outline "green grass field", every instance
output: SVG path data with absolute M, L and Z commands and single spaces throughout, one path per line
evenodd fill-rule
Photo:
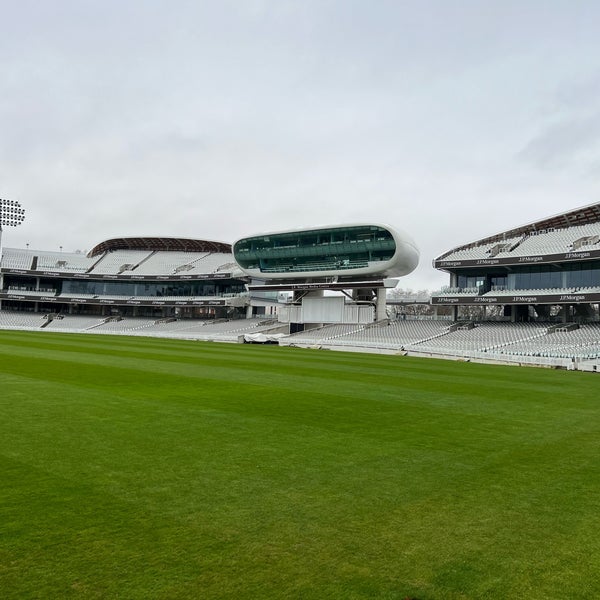
M 600 598 L 600 381 L 595 374 L 296 349 L 124 337 L 0 331 L 0 595 L 1 599 L 46 598 L 194 598 L 405 599 Z

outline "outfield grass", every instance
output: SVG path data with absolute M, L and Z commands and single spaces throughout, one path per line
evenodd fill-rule
M 45 598 L 222 598 L 381 599 L 546 598 L 600 598 L 600 381 L 595 374 L 308 350 L 123 337 L 0 331 L 0 598 Z

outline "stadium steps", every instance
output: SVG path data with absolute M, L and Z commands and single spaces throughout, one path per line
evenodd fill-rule
M 342 333 L 326 338 L 323 339 L 325 340 L 333 340 L 337 339 L 357 333 L 364 330 L 364 326 L 360 325 L 357 329 L 353 329 L 352 331 Z
M 424 344 L 432 340 L 436 339 L 441 338 L 448 335 L 452 332 L 450 327 L 447 330 L 437 334 L 412 342 L 411 342 L 405 346 L 408 346 L 406 347 L 415 345 Z
M 99 322 L 92 325 L 84 328 L 84 331 L 88 331 L 102 326 L 103 325 L 107 323 L 115 320 L 119 320 L 119 318 L 117 317 L 106 317 Z
M 91 273 L 95 268 L 103 259 L 106 256 L 107 252 L 103 252 L 98 258 L 86 271 L 86 273 Z
M 137 269 L 147 261 L 155 255 L 156 255 L 157 251 L 153 251 L 153 252 L 145 257 L 135 265 L 129 270 L 133 271 Z
M 484 347 L 480 350 L 483 352 L 494 353 L 494 351 L 499 349 L 508 348 L 513 345 L 524 342 L 531 341 L 536 339 L 545 337 L 548 333 L 544 332 L 538 334 L 521 338 L 500 344 Z

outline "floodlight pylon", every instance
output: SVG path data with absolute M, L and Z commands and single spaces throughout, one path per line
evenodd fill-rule
M 25 211 L 19 202 L 17 201 L 5 199 L 0 199 L 0 258 L 2 254 L 2 234 L 4 226 L 10 226 L 15 227 L 21 224 L 25 217 Z

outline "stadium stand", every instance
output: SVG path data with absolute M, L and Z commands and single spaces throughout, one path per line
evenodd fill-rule
M 152 252 L 141 250 L 119 250 L 106 253 L 94 266 L 91 273 L 96 274 L 119 274 L 128 271 L 132 271 L 146 259 L 150 257 Z
M 249 332 L 264 332 L 278 328 L 279 324 L 271 320 L 257 319 L 248 319 L 226 320 L 214 322 L 189 319 L 181 320 L 173 320 L 126 317 L 99 317 L 75 315 L 40 315 L 29 313 L 15 313 L 8 311 L 0 311 L 0 328 L 39 329 L 54 331 L 101 334 L 142 335 L 147 336 L 237 342 L 241 334 Z
M 404 320 L 378 326 L 364 327 L 357 331 L 353 331 L 336 341 L 345 346 L 353 345 L 367 347 L 395 349 L 402 349 L 404 346 L 437 337 L 447 332 L 449 326 L 448 322 L 428 320 Z
M 144 318 L 138 318 L 130 317 L 125 319 L 107 319 L 97 326 L 94 327 L 94 333 L 130 334 L 139 332 L 146 329 L 149 329 L 154 326 L 154 321 Z
M 454 329 L 450 328 L 444 335 L 407 345 L 407 349 L 411 349 L 416 351 L 458 356 L 467 356 L 472 352 L 482 351 L 480 352 L 490 351 L 498 347 L 502 347 L 517 341 L 529 339 L 545 335 L 548 326 L 540 323 L 523 324 L 519 323 L 467 323 Z
M 495 352 L 502 354 L 565 358 L 591 359 L 600 357 L 600 324 L 594 323 L 579 326 L 570 330 L 556 330 L 550 331 L 541 336 L 515 342 L 503 348 L 495 349 Z
M 7 291 L 10 293 L 17 294 L 25 296 L 30 296 L 35 297 L 40 295 L 40 290 L 29 289 L 25 287 L 9 286 Z M 54 289 L 48 291 L 44 291 L 45 294 L 51 293 L 55 293 Z
M 89 254 L 23 250 L 4 248 L 0 260 L 0 328 L 162 337 L 242 343 L 262 343 L 261 338 L 287 345 L 408 354 L 598 371 L 600 367 L 600 203 L 570 211 L 452 249 L 434 260 L 434 266 L 449 273 L 450 283 L 428 299 L 412 297 L 413 305 L 430 302 L 429 319 L 411 317 L 409 296 L 392 302 L 386 313 L 385 304 L 389 278 L 413 270 L 419 254 L 410 239 L 385 226 L 367 224 L 265 234 L 238 241 L 239 260 L 235 262 L 229 245 L 217 242 L 172 238 L 117 238 L 100 243 Z M 345 291 L 331 299 L 323 290 Z
M 92 315 L 100 318 L 115 315 L 133 317 L 160 318 L 185 316 L 190 319 L 203 319 L 242 318 L 247 315 L 250 302 L 241 271 L 233 261 L 230 245 L 218 242 L 177 238 L 118 238 L 99 243 L 87 256 L 80 253 L 37 251 L 3 248 L 0 265 L 0 309 L 21 312 L 34 311 L 40 313 L 51 311 L 65 315 Z
M 0 328 L 7 329 L 39 329 L 48 323 L 46 316 L 38 313 L 14 313 L 10 311 L 0 311 Z
M 222 267 L 225 265 L 232 265 L 231 256 L 230 254 L 220 253 L 212 253 L 203 257 L 189 265 L 191 268 L 182 272 L 188 275 L 205 274 L 209 274 L 217 272 Z
M 36 252 L 37 260 L 37 270 L 43 271 L 48 270 L 63 272 L 76 272 L 83 273 L 89 270 L 95 263 L 97 259 L 92 259 L 83 254 L 69 253 Z
M 450 279 L 449 285 L 432 294 L 432 305 L 449 307 L 454 320 L 465 318 L 485 319 L 486 314 L 502 315 L 512 322 L 533 321 L 551 321 L 587 323 L 600 321 L 600 202 L 534 222 L 450 250 L 433 260 L 434 267 L 447 272 Z
M 499 246 L 498 242 L 494 241 L 471 247 L 462 249 L 458 249 L 444 257 L 444 260 L 453 261 L 467 259 L 471 260 L 486 259 L 493 255 L 498 254 L 493 250 Z M 502 241 L 501 245 L 509 249 L 521 239 L 518 237 L 513 237 Z
M 53 318 L 47 325 L 46 330 L 51 331 L 78 332 L 82 332 L 89 331 L 97 327 L 103 323 L 104 319 L 97 317 L 90 317 L 75 315 L 63 316 L 61 315 L 56 318 Z
M 592 223 L 592 224 L 581 226 L 576 226 L 568 228 L 541 232 L 527 236 L 520 245 L 510 253 L 516 256 L 522 256 L 542 254 L 558 254 L 581 249 L 582 248 L 597 245 L 600 240 L 600 223 Z M 586 237 L 591 238 L 575 248 L 576 242 L 581 240 Z M 595 243 L 589 243 L 593 241 L 595 239 Z
M 520 237 L 509 237 L 500 241 L 476 243 L 471 246 L 453 251 L 443 256 L 445 261 L 488 259 L 494 257 L 507 257 L 511 256 L 518 257 L 538 255 L 566 253 L 592 247 L 598 249 L 600 242 L 600 223 L 589 223 L 591 224 L 555 229 L 545 229 L 532 231 Z
M 351 324 L 337 324 L 333 325 L 328 325 L 303 331 L 289 336 L 281 342 L 281 345 L 313 345 L 322 343 L 326 341 L 330 341 L 350 334 L 362 330 L 363 326 Z
M 34 253 L 31 251 L 7 248 L 3 248 L 0 263 L 0 268 L 5 269 L 10 269 L 27 270 L 31 269 L 34 257 Z
M 179 252 L 167 252 L 155 251 L 149 258 L 137 267 L 136 274 L 141 275 L 166 275 L 178 273 L 185 273 L 193 268 L 194 263 L 201 260 L 209 255 L 209 253 Z

